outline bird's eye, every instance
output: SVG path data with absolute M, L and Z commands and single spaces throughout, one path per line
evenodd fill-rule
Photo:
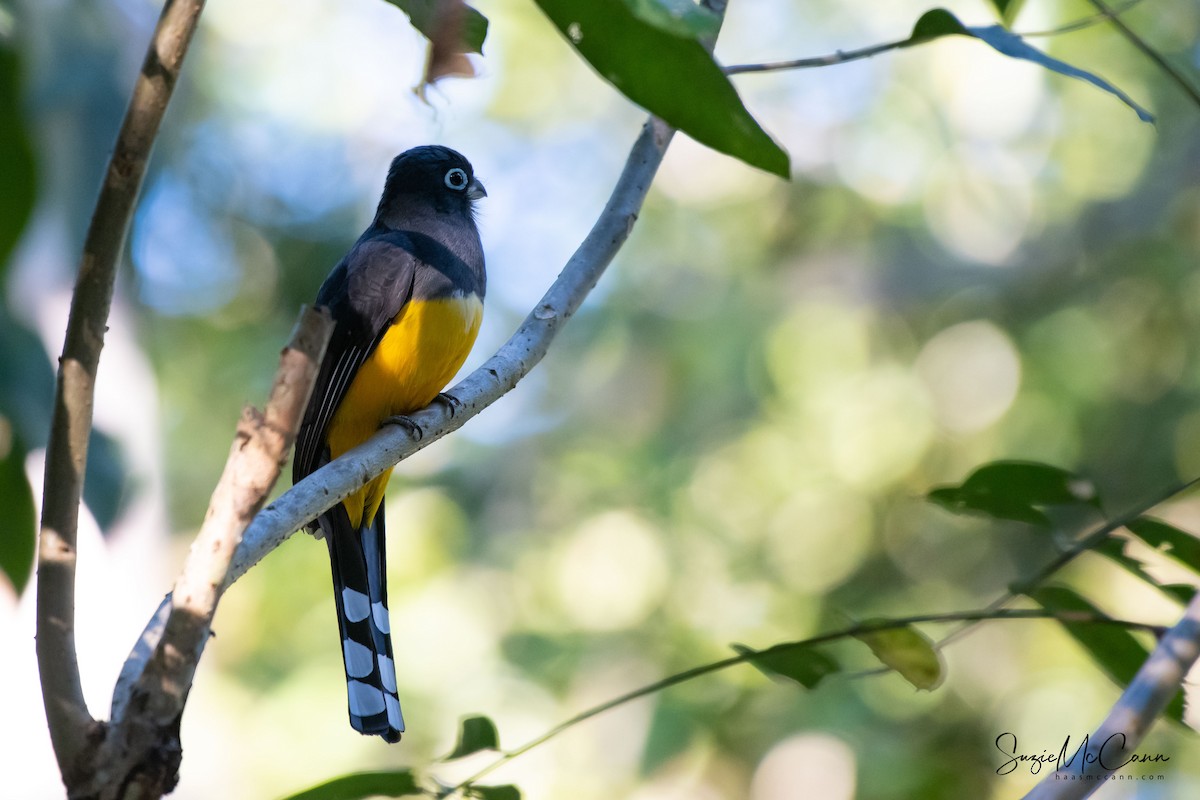
M 468 183 L 467 174 L 460 168 L 452 168 L 446 174 L 444 178 L 445 185 L 451 189 L 458 191 L 465 189 Z

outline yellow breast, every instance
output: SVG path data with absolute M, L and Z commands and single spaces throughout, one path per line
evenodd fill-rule
M 412 413 L 428 405 L 461 368 L 476 338 L 482 318 L 482 300 L 473 295 L 411 301 L 402 308 L 376 348 L 359 369 L 330 423 L 327 436 L 331 457 L 335 458 L 370 438 L 383 420 L 391 416 Z M 390 473 L 386 473 L 344 501 L 353 526 L 359 527 L 362 521 L 371 522 L 382 498 Z

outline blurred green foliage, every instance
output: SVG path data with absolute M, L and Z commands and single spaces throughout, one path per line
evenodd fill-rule
M 454 747 L 457 719 L 485 713 L 511 748 L 590 706 L 697 664 L 726 657 L 734 640 L 760 650 L 862 619 L 980 608 L 1055 557 L 1061 539 L 1097 523 L 1095 510 L 1048 514 L 1055 532 L 951 514 L 923 500 L 931 486 L 960 485 L 985 461 L 1040 461 L 1087 479 L 1118 512 L 1200 471 L 1200 189 L 1200 116 L 1108 26 L 1039 42 L 1058 59 L 1100 72 L 1156 113 L 1155 131 L 1104 94 L 955 38 L 833 69 L 737 78 L 741 99 L 792 155 L 792 182 L 780 181 L 677 137 L 627 248 L 541 367 L 502 403 L 400 469 L 388 495 L 391 602 L 400 687 L 411 732 L 391 750 L 348 731 L 325 548 L 297 535 L 229 591 L 183 724 L 187 757 L 178 798 L 282 796 L 354 769 L 370 773 L 426 766 Z M 160 419 L 152 420 L 173 538 L 182 549 L 200 522 L 242 403 L 261 401 L 290 322 L 367 220 L 390 155 L 427 139 L 445 140 L 468 154 L 490 189 L 481 220 L 492 279 L 481 352 L 497 345 L 531 306 L 600 207 L 641 116 L 582 64 L 544 17 L 510 0 L 483 7 L 491 22 L 483 79 L 450 85 L 435 113 L 410 100 L 421 48 L 392 8 L 315 1 L 296 4 L 211 4 L 153 160 L 117 300 L 154 375 Z M 791 797 L 781 785 L 822 798 L 998 798 L 1019 795 L 1037 776 L 997 776 L 996 735 L 1012 730 L 1039 749 L 1092 728 L 1118 692 L 1087 652 L 1054 622 L 986 624 L 945 651 L 945 683 L 921 693 L 895 674 L 855 680 L 831 674 L 809 691 L 742 666 L 687 683 L 576 728 L 496 774 L 531 797 Z M 34 410 L 46 408 L 50 359 L 31 331 L 50 287 L 70 286 L 70 264 L 154 9 L 116 2 L 21 6 L 14 40 L 26 63 L 23 108 L 39 173 L 39 209 L 64 261 L 17 253 L 7 277 L 1 388 Z M 904 37 L 927 5 L 818 3 L 732 3 L 718 55 L 725 64 L 826 53 Z M 1075 561 L 1056 580 L 1110 613 L 1169 625 L 1179 607 L 1103 554 Z M 1195 4 L 1171 2 L 1136 8 L 1125 19 L 1171 58 L 1186 62 L 1200 31 Z M 1173 756 L 1160 797 L 1193 797 L 1200 786 L 1200 753 L 1190 735 L 1162 727 L 1145 746 Z M 107 497 L 144 497 L 152 483 L 107 463 L 88 477 Z M 1165 582 L 1188 583 L 1151 544 L 1130 540 L 1121 550 Z M 1200 530 L 1200 505 L 1185 497 L 1155 512 L 1181 531 Z M 826 651 L 847 672 L 877 665 L 859 642 Z M 1088 5 L 1025 4 L 1051 25 L 1088 13 Z M 984 2 L 957 2 L 951 10 L 966 22 L 992 13 Z

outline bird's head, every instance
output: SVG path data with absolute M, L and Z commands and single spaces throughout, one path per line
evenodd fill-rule
M 413 208 L 428 208 L 443 214 L 461 213 L 472 217 L 474 210 L 474 201 L 487 196 L 483 184 L 475 178 L 471 163 L 457 151 L 443 146 L 430 145 L 411 148 L 392 160 L 376 217 L 382 219 L 393 212 L 411 213 Z

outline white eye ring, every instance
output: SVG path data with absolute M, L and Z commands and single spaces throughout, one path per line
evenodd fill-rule
M 467 187 L 468 181 L 465 171 L 460 168 L 452 168 L 446 174 L 444 180 L 446 186 L 452 190 L 461 191 Z

